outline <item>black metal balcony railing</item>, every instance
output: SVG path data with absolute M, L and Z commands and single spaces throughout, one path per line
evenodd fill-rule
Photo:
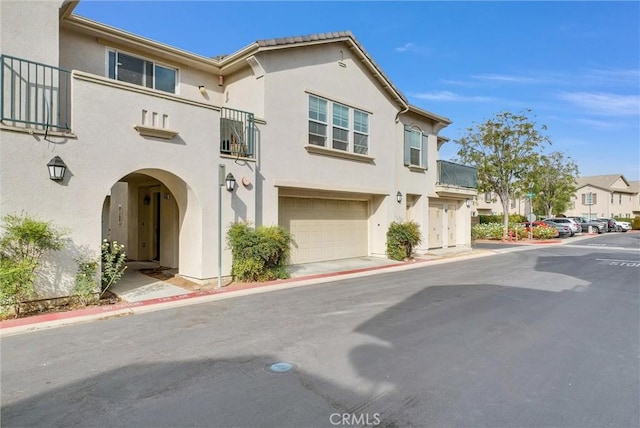
M 220 153 L 240 157 L 253 158 L 255 154 L 255 137 L 256 131 L 254 119 L 254 114 L 238 110 L 227 108 L 222 108 L 220 119 Z
M 451 162 L 441 160 L 437 160 L 437 165 L 438 179 L 437 185 L 450 185 L 464 188 L 477 189 L 477 172 L 476 168 Z
M 70 72 L 60 68 L 5 55 L 0 55 L 0 121 L 5 124 L 47 130 L 65 131 L 70 129 Z

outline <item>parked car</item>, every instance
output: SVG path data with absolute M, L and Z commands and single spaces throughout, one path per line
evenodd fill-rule
M 559 218 L 554 218 L 544 219 L 551 221 L 555 223 L 564 224 L 570 227 L 571 232 L 570 236 L 574 236 L 577 233 L 581 232 L 581 227 L 579 223 L 573 219 L 572 218 L 564 217 L 557 217 Z
M 574 232 L 573 232 L 568 224 L 563 224 L 557 223 L 548 219 L 541 221 L 546 224 L 557 228 L 560 237 L 573 236 Z
M 616 223 L 618 227 L 618 231 L 623 232 L 625 232 L 632 229 L 632 227 L 631 223 L 622 221 L 617 221 L 616 219 Z
M 614 219 L 602 218 L 597 218 L 594 220 L 605 222 L 607 225 L 607 230 L 604 230 L 607 232 L 616 231 L 616 224 Z
M 607 227 L 605 223 L 600 221 L 594 220 L 588 220 L 583 217 L 568 217 L 578 222 L 581 227 L 582 232 L 588 232 L 591 225 L 591 231 L 599 234 L 605 231 L 606 227 Z

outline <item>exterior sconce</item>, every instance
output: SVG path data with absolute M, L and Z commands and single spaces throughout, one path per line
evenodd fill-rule
M 399 190 L 396 195 L 396 199 L 398 203 L 401 203 L 403 198 L 403 196 L 401 192 Z
M 67 167 L 63 160 L 59 156 L 55 156 L 47 165 L 49 171 L 49 175 L 50 179 L 55 181 L 59 181 L 63 180 Z
M 204 95 L 206 95 L 206 87 L 203 85 L 199 85 L 198 88 L 200 92 Z
M 224 85 L 224 79 L 223 75 L 219 75 L 218 78 L 218 86 L 221 87 Z
M 466 202 L 466 207 L 469 208 L 471 207 L 472 201 L 471 199 L 467 199 Z
M 143 199 L 143 204 L 146 205 L 150 205 L 151 198 L 150 197 L 148 194 L 146 194 Z
M 229 172 L 226 176 L 225 181 L 226 190 L 230 192 L 233 192 L 236 186 L 236 181 L 234 176 L 230 173 Z

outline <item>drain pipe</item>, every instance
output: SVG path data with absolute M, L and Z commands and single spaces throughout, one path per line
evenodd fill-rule
M 222 287 L 222 205 L 222 186 L 224 186 L 225 180 L 225 164 L 219 164 L 219 174 L 218 179 L 219 183 L 218 190 L 218 278 L 217 287 L 218 289 Z

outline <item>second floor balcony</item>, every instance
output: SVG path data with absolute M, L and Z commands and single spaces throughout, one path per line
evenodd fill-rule
M 92 74 L 77 70 L 72 72 L 61 68 L 6 55 L 0 55 L 0 123 L 5 127 L 15 130 L 50 134 L 71 135 L 81 124 L 97 119 L 110 123 L 111 129 L 121 129 L 133 126 L 145 138 L 178 141 L 188 135 L 187 130 L 199 129 L 198 138 L 219 155 L 248 159 L 254 159 L 257 132 L 253 113 L 224 107 L 220 107 L 183 96 L 171 94 L 119 79 Z M 213 115 L 217 120 L 202 119 Z M 108 104 L 101 104 L 108 100 Z
M 437 172 L 436 193 L 442 197 L 458 197 L 473 196 L 477 195 L 477 172 L 476 168 L 443 160 L 437 160 Z
M 71 105 L 70 84 L 70 71 L 36 62 L 5 55 L 0 55 L 0 120 L 2 124 L 10 126 L 44 131 L 65 132 L 70 131 L 70 109 Z

